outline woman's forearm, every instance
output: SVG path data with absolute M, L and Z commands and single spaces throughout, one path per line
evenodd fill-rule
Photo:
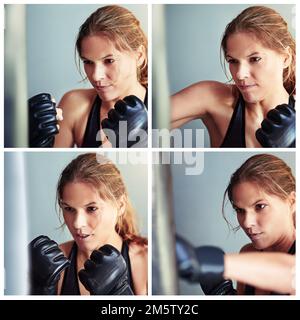
M 268 253 L 248 252 L 250 253 L 230 254 L 226 254 L 224 259 L 225 265 L 224 277 L 230 279 L 257 287 L 262 289 L 284 293 L 295 294 L 295 256 L 283 253 Z

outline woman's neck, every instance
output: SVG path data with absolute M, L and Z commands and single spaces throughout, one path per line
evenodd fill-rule
M 283 236 L 273 245 L 268 249 L 265 251 L 281 252 L 288 253 L 293 244 L 296 239 L 296 230 L 293 228 L 292 232 L 289 233 Z
M 272 109 L 281 104 L 287 104 L 289 100 L 289 95 L 287 91 L 286 91 L 284 87 L 282 87 L 282 88 L 276 91 L 277 90 L 271 90 L 273 91 L 269 93 L 271 94 L 266 94 L 263 99 L 253 102 L 245 102 L 245 105 L 247 109 L 248 113 L 250 113 L 260 118 L 265 118 L 267 113 Z

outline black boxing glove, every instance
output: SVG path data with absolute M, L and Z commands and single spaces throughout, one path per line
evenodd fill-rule
M 47 93 L 43 93 L 36 95 L 28 100 L 29 124 L 29 147 L 53 147 L 55 136 L 58 132 L 56 114 L 56 107 L 55 103 L 51 99 L 51 95 Z
M 103 246 L 98 250 L 94 250 L 91 255 L 89 260 L 86 261 L 83 269 L 79 271 L 79 278 L 85 288 L 89 291 L 91 295 L 133 295 L 133 293 L 128 282 L 127 269 L 126 263 L 120 252 L 112 246 L 107 244 Z
M 188 242 L 180 236 L 176 235 L 176 253 L 177 265 L 180 277 L 192 283 L 199 282 L 205 294 L 216 295 L 223 295 L 236 294 L 236 292 L 233 288 L 231 280 L 226 280 L 223 278 L 224 270 L 224 252 L 219 248 L 211 246 L 204 246 L 195 248 Z
M 256 137 L 260 144 L 264 147 L 295 147 L 296 136 L 295 121 L 296 118 L 295 109 L 290 106 L 286 104 L 282 104 L 271 110 L 267 114 L 266 118 L 262 121 L 261 126 L 256 132 Z
M 148 134 L 147 136 L 148 124 L 148 114 L 147 109 L 143 102 L 137 97 L 133 95 L 129 95 L 122 100 L 117 101 L 113 109 L 108 112 L 108 118 L 102 120 L 101 125 L 104 132 L 108 137 L 109 141 L 112 143 L 113 147 L 147 147 L 147 142 Z M 114 133 L 114 137 L 112 137 L 112 133 Z
M 55 241 L 49 239 L 47 236 L 41 235 L 30 242 L 29 247 L 29 256 L 30 284 L 31 288 L 30 293 L 33 295 L 57 295 L 57 284 L 60 278 L 60 273 L 70 265 L 70 261 L 65 257 L 63 253 L 60 249 Z

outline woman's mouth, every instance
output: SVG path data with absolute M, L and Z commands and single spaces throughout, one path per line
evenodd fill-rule
M 86 241 L 90 239 L 91 235 L 89 234 L 77 234 L 76 237 L 77 240 L 78 238 L 78 241 Z
M 94 86 L 94 88 L 98 91 L 103 91 L 101 92 L 109 90 L 112 86 L 113 85 L 105 85 L 101 86 Z
M 253 241 L 256 241 L 260 239 L 263 233 L 263 232 L 259 233 L 254 233 L 248 234 L 249 238 Z
M 239 89 L 242 91 L 247 91 L 252 89 L 256 87 L 256 84 L 251 84 L 253 85 L 238 85 Z

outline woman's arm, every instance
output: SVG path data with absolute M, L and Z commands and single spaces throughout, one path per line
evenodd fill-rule
M 63 120 L 59 122 L 59 133 L 56 135 L 55 140 L 54 147 L 73 147 L 74 145 L 74 139 L 73 135 L 74 125 L 75 120 L 74 119 L 74 109 L 73 107 L 76 102 L 74 95 L 74 92 L 70 91 L 72 92 L 67 92 L 62 98 L 59 104 L 59 108 L 62 108 Z
M 216 106 L 220 105 L 220 101 L 228 99 L 228 95 L 231 95 L 231 91 L 228 90 L 228 85 L 219 82 L 213 81 L 201 81 L 186 88 L 171 96 L 171 129 L 176 128 L 181 126 L 190 121 L 197 119 L 203 119 L 205 116 L 216 113 Z
M 224 262 L 225 266 L 224 277 L 243 283 L 245 283 L 261 289 L 283 293 L 295 294 L 295 256 L 286 253 L 256 252 L 244 252 L 246 253 L 234 254 L 226 254 L 224 257 Z
M 135 295 L 147 295 L 148 287 L 148 257 L 147 246 L 143 245 L 131 244 L 129 248 L 129 252 L 131 267 L 134 290 Z

